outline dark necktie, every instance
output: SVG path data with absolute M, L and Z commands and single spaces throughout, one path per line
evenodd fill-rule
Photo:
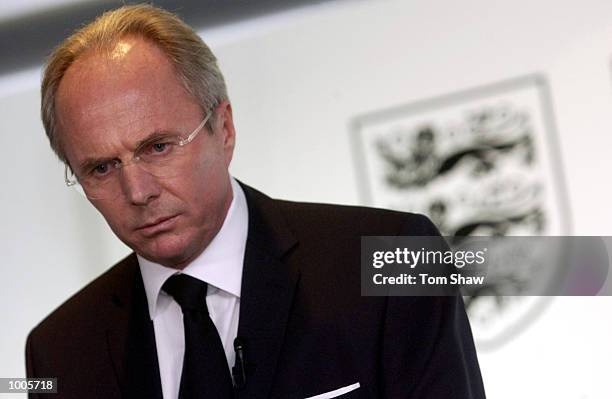
M 170 277 L 164 284 L 162 289 L 174 298 L 181 307 L 183 314 L 185 337 L 185 351 L 179 393 L 179 399 L 225 399 L 233 397 L 233 388 L 229 368 L 221 341 L 217 330 L 208 313 L 206 302 L 207 283 L 182 273 Z

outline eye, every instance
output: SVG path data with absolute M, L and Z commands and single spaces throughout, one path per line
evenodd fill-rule
M 165 138 L 151 143 L 145 146 L 144 145 L 144 150 L 141 154 L 145 156 L 157 156 L 168 155 L 172 151 L 173 147 L 173 143 L 169 139 Z
M 109 167 L 107 163 L 103 164 L 101 164 L 95 167 L 94 170 L 96 174 L 102 174 L 102 175 L 108 172 Z
M 164 143 L 162 142 L 160 143 L 154 143 L 152 146 L 152 151 L 155 152 L 160 153 L 164 152 L 167 148 L 168 147 L 168 143 Z
M 105 177 L 112 173 L 118 166 L 119 161 L 115 160 L 103 162 L 94 166 L 91 171 L 90 174 L 95 177 L 99 178 L 101 177 Z
M 135 158 L 141 159 L 147 162 L 158 162 L 170 158 L 174 150 L 176 143 L 176 139 L 171 136 L 161 136 L 147 141 L 138 147 L 134 154 Z

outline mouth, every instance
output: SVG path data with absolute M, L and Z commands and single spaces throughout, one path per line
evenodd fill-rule
M 172 229 L 174 226 L 179 215 L 173 215 L 175 216 L 170 216 L 158 218 L 151 222 L 146 223 L 143 225 L 135 229 L 138 232 L 146 237 L 150 237 L 168 230 Z

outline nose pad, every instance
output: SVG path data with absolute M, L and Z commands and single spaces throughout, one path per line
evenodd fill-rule
M 121 188 L 125 197 L 131 203 L 135 205 L 145 205 L 155 198 L 159 196 L 161 190 L 156 177 L 154 176 L 140 165 L 140 161 L 136 163 L 128 165 L 126 165 L 120 170 L 120 176 Z

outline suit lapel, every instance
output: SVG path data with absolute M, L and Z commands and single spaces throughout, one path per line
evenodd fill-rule
M 279 355 L 283 344 L 287 322 L 300 272 L 292 269 L 282 259 L 297 242 L 288 227 L 282 215 L 271 199 L 243 184 L 249 210 L 249 230 L 246 248 L 242 282 L 240 312 L 238 335 L 244 343 L 247 368 L 247 381 L 244 389 L 238 393 L 241 398 L 268 397 L 274 379 Z
M 107 331 L 107 337 L 108 347 L 117 380 L 124 398 L 150 398 L 161 399 L 162 395 L 153 324 L 149 316 L 146 296 L 136 256 L 132 254 L 117 265 L 120 276 L 117 280 L 116 288 L 110 299 L 111 303 Z

